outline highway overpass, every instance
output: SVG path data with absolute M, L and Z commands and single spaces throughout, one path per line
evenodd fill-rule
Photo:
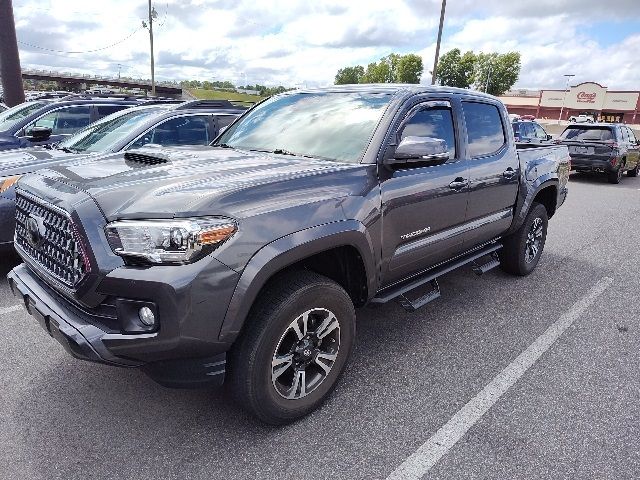
M 22 69 L 22 79 L 49 81 L 55 81 L 59 83 L 61 87 L 69 86 L 76 90 L 85 89 L 95 85 L 118 87 L 129 89 L 139 89 L 151 92 L 151 82 L 143 79 L 113 78 L 101 76 L 88 75 L 66 72 L 61 72 L 42 70 L 26 70 Z M 169 96 L 179 98 L 183 95 L 181 86 L 174 82 L 156 82 L 156 94 L 162 96 Z

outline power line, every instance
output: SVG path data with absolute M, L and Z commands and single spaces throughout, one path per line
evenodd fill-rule
M 63 54 L 79 54 L 92 53 L 105 50 L 111 48 L 120 44 L 124 42 L 130 38 L 139 31 L 143 29 L 143 27 L 139 27 L 127 36 L 119 41 L 107 46 L 95 49 L 83 51 L 66 51 L 51 49 L 32 44 L 26 42 L 18 41 L 17 43 L 24 46 L 27 46 L 45 51 Z

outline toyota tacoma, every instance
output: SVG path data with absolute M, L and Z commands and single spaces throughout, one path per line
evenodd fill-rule
M 164 386 L 185 387 L 227 383 L 243 406 L 263 421 L 274 424 L 288 423 L 314 410 L 332 392 L 354 345 L 357 307 L 396 300 L 410 312 L 439 297 L 438 277 L 466 264 L 480 274 L 498 266 L 515 276 L 532 273 L 543 251 L 549 220 L 565 200 L 570 167 L 567 146 L 515 145 L 507 110 L 497 98 L 459 88 L 398 85 L 363 85 L 288 92 L 262 102 L 237 119 L 211 146 L 131 150 L 91 163 L 55 167 L 22 177 L 17 183 L 15 246 L 24 262 L 9 273 L 10 287 L 45 330 L 76 358 L 125 367 L 139 367 Z

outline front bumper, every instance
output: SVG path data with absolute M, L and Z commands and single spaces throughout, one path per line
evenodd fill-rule
M 59 299 L 56 294 L 38 280 L 25 264 L 21 264 L 13 269 L 7 276 L 12 293 L 21 300 L 27 310 L 53 338 L 57 340 L 72 356 L 84 360 L 113 365 L 130 367 L 141 366 L 143 362 L 117 357 L 110 352 L 102 340 L 106 334 L 103 330 L 91 324 L 69 305 Z
M 158 274 L 151 269 L 117 269 L 109 275 L 101 285 L 110 292 L 129 299 L 140 291 L 158 307 L 160 323 L 158 331 L 143 333 L 127 333 L 113 327 L 113 318 L 110 326 L 101 321 L 99 314 L 75 304 L 50 288 L 27 265 L 23 264 L 14 268 L 7 276 L 11 290 L 22 302 L 28 311 L 52 337 L 60 343 L 68 353 L 79 359 L 122 367 L 140 367 L 155 380 L 164 385 L 174 387 L 192 387 L 218 385 L 223 382 L 226 363 L 226 352 L 231 345 L 216 341 L 219 329 L 216 319 L 223 319 L 225 310 L 216 311 L 206 300 L 195 306 L 190 302 L 200 300 L 200 295 L 191 291 L 167 285 L 160 287 L 158 281 L 136 281 L 131 277 L 149 272 L 148 279 L 155 279 Z M 219 303 L 225 292 L 211 300 L 212 292 L 208 291 L 208 298 L 221 309 L 225 307 Z M 154 299 L 149 288 L 154 288 L 158 297 Z M 197 335 L 207 330 L 209 334 Z

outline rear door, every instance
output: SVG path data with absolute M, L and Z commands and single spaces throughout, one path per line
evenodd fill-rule
M 459 102 L 424 98 L 411 102 L 398 118 L 389 135 L 383 156 L 392 156 L 398 143 L 406 136 L 419 136 L 443 139 L 447 145 L 449 156 L 448 160 L 430 164 L 425 162 L 408 165 L 393 170 L 381 165 L 379 170 L 383 215 L 382 243 L 383 247 L 382 284 L 385 286 L 432 266 L 459 253 L 462 246 L 462 233 L 460 229 L 465 220 L 468 194 L 468 164 L 461 151 Z
M 489 101 L 474 101 L 462 101 L 462 108 L 467 134 L 467 148 L 464 156 L 468 162 L 470 182 L 464 248 L 470 248 L 495 238 L 508 229 L 511 224 L 519 184 L 520 168 L 515 146 L 507 140 L 508 125 L 505 120 L 507 116 L 502 105 Z

